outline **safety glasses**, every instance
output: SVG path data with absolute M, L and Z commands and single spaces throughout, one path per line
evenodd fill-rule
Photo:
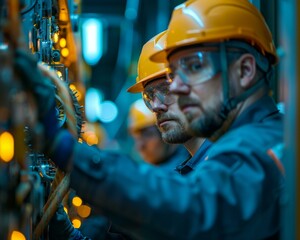
M 222 71 L 221 62 L 220 51 L 220 47 L 206 47 L 206 49 L 191 53 L 175 60 L 171 62 L 169 57 L 169 67 L 170 71 L 167 75 L 167 77 L 171 83 L 177 75 L 185 84 L 190 85 L 194 85 L 206 82 Z M 227 59 L 227 63 L 229 64 L 236 59 L 242 54 L 245 53 L 245 50 L 237 48 L 231 47 L 227 47 L 225 55 Z
M 171 72 L 167 74 L 168 79 L 172 82 L 177 75 L 185 84 L 192 85 L 199 84 L 207 81 L 214 77 L 218 73 L 221 71 L 220 64 L 219 62 L 220 58 L 219 52 L 215 51 L 211 52 L 205 51 L 198 51 L 183 57 L 171 62 L 169 66 Z
M 169 105 L 174 103 L 175 99 L 174 95 L 170 94 L 169 89 L 169 87 L 171 83 L 169 80 L 165 79 L 161 79 L 152 82 L 148 85 L 146 85 L 142 94 L 143 99 L 147 107 L 152 111 L 155 106 L 159 104 Z

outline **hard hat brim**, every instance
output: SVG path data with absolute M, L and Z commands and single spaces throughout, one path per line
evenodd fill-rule
M 138 93 L 143 91 L 144 90 L 144 86 L 145 84 L 158 78 L 164 77 L 165 76 L 167 72 L 167 68 L 164 69 L 156 73 L 152 74 L 141 80 L 132 86 L 127 89 L 127 92 L 134 93 Z

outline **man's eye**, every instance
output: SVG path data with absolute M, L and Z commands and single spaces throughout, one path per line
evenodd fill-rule
M 187 73 L 195 73 L 199 72 L 202 68 L 202 66 L 201 62 L 197 61 L 190 61 L 185 63 L 185 67 L 184 68 Z

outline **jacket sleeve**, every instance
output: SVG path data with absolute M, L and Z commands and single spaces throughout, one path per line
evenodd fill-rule
M 113 222 L 133 233 L 138 239 L 197 239 L 201 237 L 205 239 L 229 239 L 233 236 L 237 239 L 241 239 L 246 236 L 239 236 L 240 229 L 256 229 L 260 226 L 262 230 L 257 233 L 249 232 L 248 239 L 259 239 L 276 231 L 277 222 L 269 223 L 269 217 L 277 218 L 279 216 L 270 216 L 278 205 L 279 194 L 281 186 L 281 175 L 271 159 L 265 152 L 258 149 L 253 150 L 252 142 L 234 142 L 235 138 L 230 142 L 234 145 L 228 151 L 226 147 L 211 150 L 208 160 L 201 163 L 196 170 L 186 176 L 182 176 L 175 172 L 166 172 L 158 168 L 143 164 L 138 164 L 123 155 L 101 151 L 95 148 L 91 148 L 83 144 L 79 144 L 76 148 L 73 170 L 71 176 L 71 187 L 75 189 L 79 195 L 96 207 L 101 209 L 110 216 Z

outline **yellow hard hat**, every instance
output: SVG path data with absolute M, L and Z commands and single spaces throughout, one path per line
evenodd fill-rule
M 238 40 L 246 42 L 254 47 L 261 53 L 269 58 L 271 64 L 277 63 L 278 59 L 272 37 L 271 33 L 261 13 L 256 8 L 256 7 L 247 0 L 190 0 L 176 7 L 173 12 L 168 28 L 168 33 L 166 38 L 165 47 L 163 50 L 151 56 L 151 60 L 158 62 L 163 62 L 167 61 L 166 57 L 177 48 L 205 43 L 214 43 L 223 42 L 229 40 Z
M 128 126 L 129 131 L 134 132 L 138 131 L 144 128 L 152 126 L 156 124 L 156 118 L 154 114 L 147 108 L 143 100 L 141 99 L 136 100 L 131 106 L 129 111 Z
M 156 63 L 152 61 L 150 61 L 150 56 L 159 51 L 163 49 L 163 46 L 165 42 L 166 32 L 167 31 L 164 31 L 151 39 L 144 45 L 140 54 L 137 70 L 138 75 L 136 79 L 136 84 L 130 87 L 127 91 L 133 93 L 142 92 L 144 88 L 145 83 L 146 83 L 159 77 L 166 75 L 167 71 L 167 69 L 164 63 Z

